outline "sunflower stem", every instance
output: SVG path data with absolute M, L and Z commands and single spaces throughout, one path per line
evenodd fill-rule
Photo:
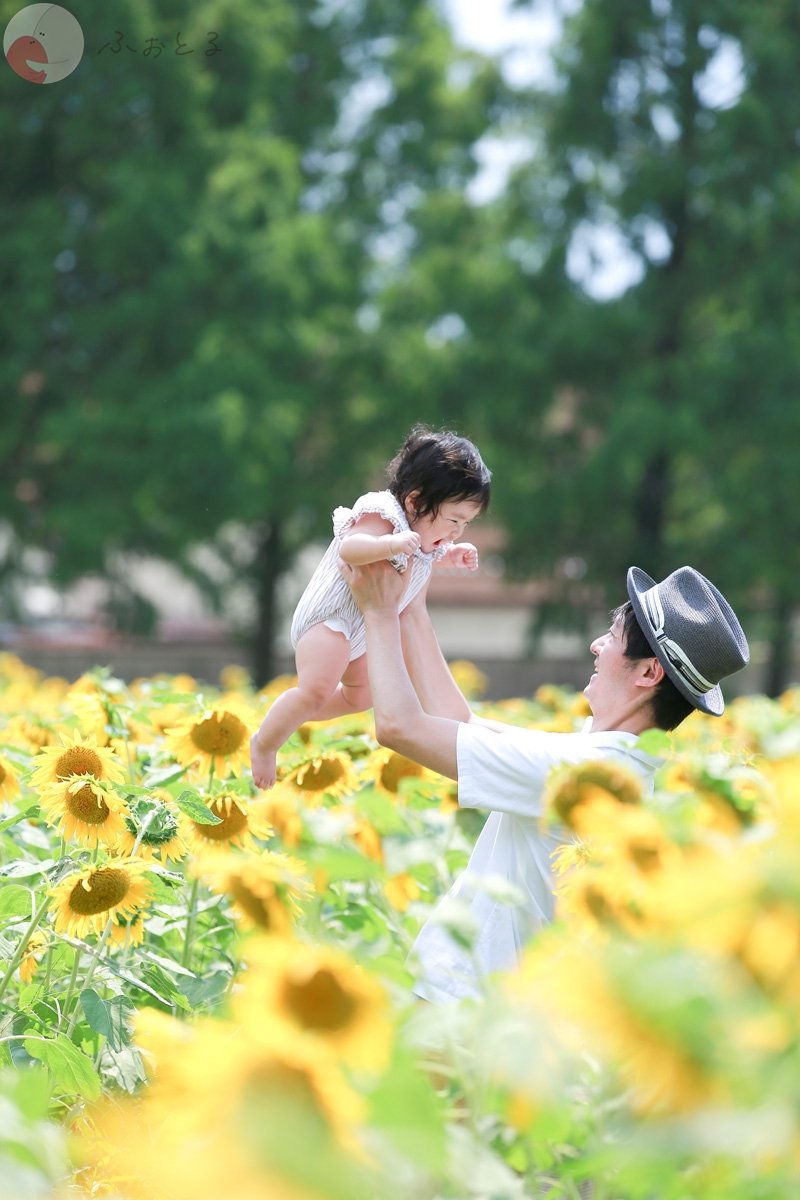
M 30 938 L 37 927 L 48 906 L 50 897 L 46 896 L 34 913 L 30 923 L 23 935 L 11 959 L 7 969 L 0 984 L 0 999 L 4 993 L 27 948 Z
M 45 968 L 45 975 L 43 989 L 45 995 L 49 995 L 53 952 L 55 944 L 51 939 L 48 944 L 48 948 L 46 953 Z
M 189 965 L 191 954 L 191 948 L 197 908 L 197 901 L 199 885 L 198 879 L 194 879 L 192 885 L 190 897 L 190 903 L 185 933 L 184 945 L 181 963 L 185 968 L 190 969 Z
M 138 851 L 149 826 L 156 814 L 156 810 L 152 809 L 149 813 L 146 814 L 138 830 L 135 842 L 131 851 L 130 858 L 134 858 Z
M 88 989 L 98 964 L 113 923 L 113 917 L 109 917 L 97 947 L 92 952 L 92 961 L 83 981 L 83 990 Z M 67 1036 L 70 1036 L 77 1022 L 79 1014 L 79 1009 L 77 1003 L 66 1030 Z M 73 971 L 73 976 L 77 976 L 77 971 Z M 77 964 L 77 952 L 76 950 L 76 966 Z
M 73 966 L 59 1022 L 55 1033 L 59 1033 L 64 1020 L 67 1016 L 72 998 L 75 988 L 80 960 L 82 953 L 82 947 L 76 945 Z

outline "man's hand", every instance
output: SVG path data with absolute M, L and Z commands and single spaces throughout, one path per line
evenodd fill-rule
M 446 567 L 454 567 L 473 571 L 477 569 L 479 564 L 478 551 L 474 545 L 467 542 L 452 545 L 441 559 L 439 565 Z
M 388 562 L 383 561 L 355 567 L 340 561 L 340 573 L 349 585 L 355 601 L 361 611 L 383 611 L 396 613 L 407 582 L 404 576 L 398 573 Z

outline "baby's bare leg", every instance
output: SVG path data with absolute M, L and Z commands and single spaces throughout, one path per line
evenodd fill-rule
M 349 643 L 344 635 L 318 623 L 310 629 L 299 640 L 296 648 L 297 686 L 289 689 L 276 699 L 250 743 L 253 777 L 257 787 L 267 789 L 275 783 L 277 751 L 290 735 L 306 721 L 320 719 L 318 713 L 332 696 L 347 670 L 349 659 Z
M 342 677 L 341 682 L 336 688 L 333 695 L 317 713 L 313 720 L 325 720 L 348 714 L 367 710 L 373 705 L 369 684 L 365 653 L 350 662 Z

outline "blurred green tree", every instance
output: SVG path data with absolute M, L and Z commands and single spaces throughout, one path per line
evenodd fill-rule
M 0 436 L 4 509 L 10 533 L 3 566 L 6 579 L 18 577 L 30 546 L 48 551 L 58 581 L 94 570 L 124 582 L 123 553 L 155 553 L 178 563 L 214 590 L 214 576 L 201 571 L 192 548 L 207 542 L 254 591 L 258 611 L 253 670 L 260 683 L 272 672 L 277 583 L 308 536 L 327 533 L 331 507 L 354 499 L 418 412 L 396 411 L 382 386 L 380 363 L 391 331 L 374 329 L 372 298 L 415 245 L 415 213 L 426 195 L 460 192 L 476 168 L 473 150 L 503 92 L 497 69 L 479 56 L 459 50 L 431 0 L 367 0 L 357 5 L 320 0 L 217 0 L 180 11 L 168 0 L 123 4 L 110 19 L 104 6 L 86 0 L 71 6 L 88 37 L 84 60 L 74 74 L 57 85 L 37 88 L 6 71 L 0 85 L 0 137 L 13 154 L 0 180 L 0 269 L 5 295 L 15 298 L 0 318 L 2 384 L 10 411 Z M 0 14 L 7 21 L 16 6 L 2 0 Z
M 460 317 L 467 332 L 447 349 L 453 363 L 448 387 L 469 396 L 471 427 L 500 468 L 495 509 L 511 533 L 508 560 L 514 573 L 550 575 L 560 620 L 580 578 L 595 601 L 619 602 L 625 570 L 633 561 L 658 578 L 687 559 L 709 574 L 745 611 L 771 606 L 773 652 L 769 683 L 773 692 L 787 682 L 789 617 L 798 600 L 796 441 L 798 295 L 795 280 L 800 237 L 791 216 L 797 196 L 798 95 L 791 79 L 800 48 L 800 20 L 795 6 L 712 0 L 701 9 L 689 0 L 586 0 L 557 6 L 564 21 L 550 80 L 517 95 L 512 117 L 527 109 L 529 155 L 483 222 L 479 241 L 470 254 L 470 218 L 455 225 L 457 242 L 439 255 L 435 305 Z M 399 289 L 393 306 L 408 309 L 434 280 L 432 256 Z

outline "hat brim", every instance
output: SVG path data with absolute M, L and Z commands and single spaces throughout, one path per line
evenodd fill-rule
M 648 643 L 661 664 L 667 676 L 679 692 L 692 706 L 709 715 L 719 716 L 723 714 L 725 706 L 721 689 L 718 684 L 701 696 L 691 692 L 671 662 L 664 656 L 644 607 L 641 595 L 655 586 L 656 581 L 639 568 L 631 566 L 627 574 L 627 591 L 637 620 Z

